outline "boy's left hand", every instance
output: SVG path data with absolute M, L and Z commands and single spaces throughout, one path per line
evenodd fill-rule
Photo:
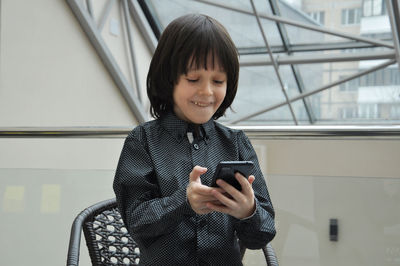
M 225 193 L 222 193 L 216 189 L 213 190 L 212 193 L 223 205 L 217 205 L 210 202 L 207 203 L 207 207 L 212 210 L 228 214 L 238 219 L 242 219 L 250 216 L 254 213 L 255 209 L 254 192 L 252 188 L 252 184 L 256 178 L 251 174 L 247 180 L 241 173 L 236 173 L 235 177 L 242 186 L 242 190 L 240 191 L 236 189 L 232 186 L 221 179 L 217 179 L 217 183 L 220 188 L 224 189 Z

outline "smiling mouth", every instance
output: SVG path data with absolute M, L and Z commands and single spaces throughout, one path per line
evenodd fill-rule
M 206 107 L 212 104 L 210 103 L 204 103 L 193 101 L 194 104 L 200 107 Z

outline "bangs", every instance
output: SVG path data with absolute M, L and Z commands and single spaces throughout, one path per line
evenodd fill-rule
M 225 71 L 225 69 L 226 69 L 213 48 L 210 50 L 198 51 L 196 54 L 196 52 L 188 59 L 186 64 L 184 63 L 182 64 L 183 68 L 186 65 L 184 72 L 186 75 L 188 71 L 192 70 L 196 70 L 203 69 L 208 70 L 209 66 L 211 70 L 215 70 L 215 65 L 218 65 L 220 69 L 217 70 Z
M 226 39 L 225 34 L 225 29 L 218 26 L 218 24 L 213 23 L 208 19 L 203 19 L 200 25 L 192 30 L 185 39 L 184 45 L 180 47 L 178 56 L 177 76 L 188 73 L 189 70 L 209 69 L 214 70 L 217 65 L 220 71 L 229 72 L 231 66 L 236 64 L 233 59 L 237 58 L 237 48 L 231 45 L 231 41 Z

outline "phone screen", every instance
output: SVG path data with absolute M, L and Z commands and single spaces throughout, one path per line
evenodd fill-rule
M 240 184 L 236 179 L 234 175 L 238 172 L 247 178 L 250 174 L 254 164 L 253 163 L 252 161 L 223 161 L 218 164 L 215 172 L 213 177 L 212 186 L 217 187 L 216 180 L 218 179 L 222 179 L 240 191 L 242 189 Z

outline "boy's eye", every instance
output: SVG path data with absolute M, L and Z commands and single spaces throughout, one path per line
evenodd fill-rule
M 222 80 L 214 80 L 214 83 L 218 84 L 222 84 L 226 81 Z
M 187 78 L 187 81 L 191 83 L 197 82 L 199 80 L 197 79 L 191 79 Z

